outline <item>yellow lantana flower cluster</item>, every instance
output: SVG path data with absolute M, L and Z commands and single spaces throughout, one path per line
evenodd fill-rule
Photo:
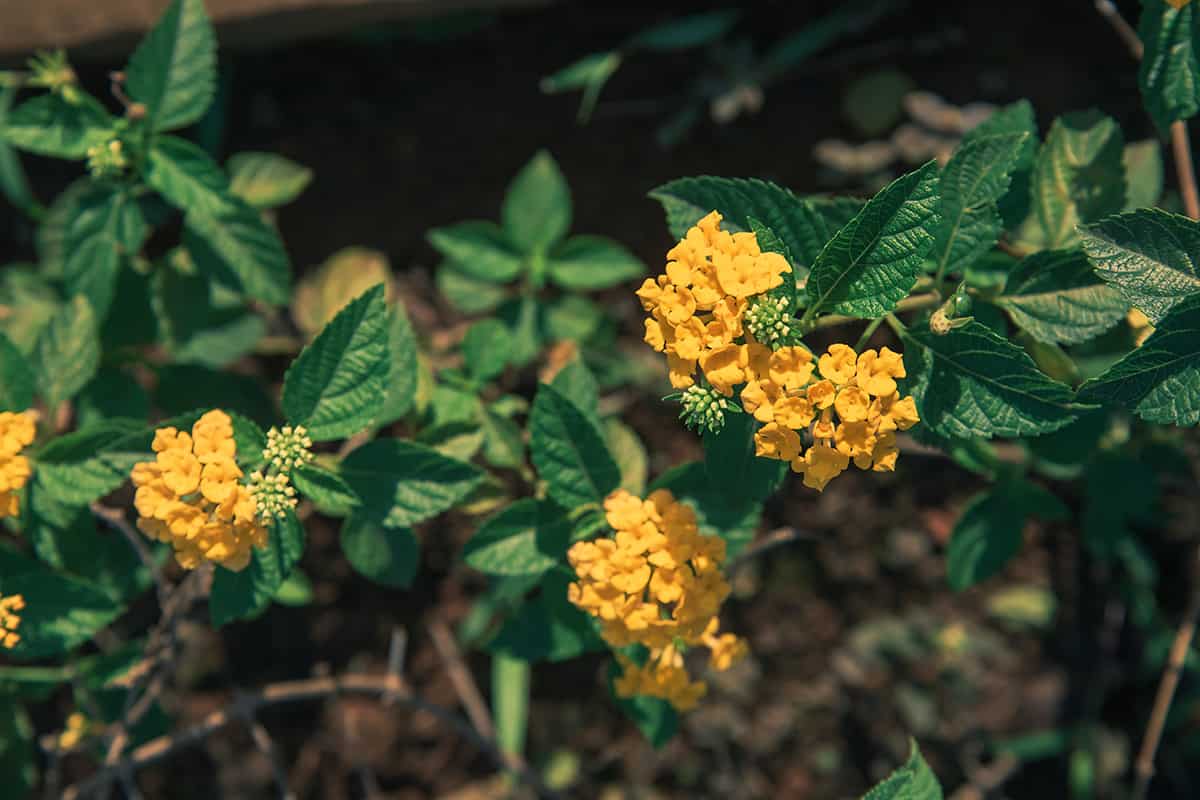
M 821 492 L 831 479 L 847 469 L 851 460 L 860 470 L 893 471 L 897 460 L 896 431 L 909 429 L 920 420 L 912 396 L 900 397 L 895 379 L 906 375 L 901 355 L 885 347 L 878 351 L 870 349 L 858 354 L 846 344 L 832 344 L 814 365 L 821 378 L 816 378 L 810 354 L 801 348 L 790 348 L 789 360 L 772 368 L 783 349 L 772 354 L 771 363 L 742 389 L 741 398 L 744 409 L 765 425 L 755 433 L 756 455 L 790 462 L 792 470 L 804 475 L 804 484 Z M 810 432 L 812 443 L 805 452 L 800 430 Z
M 268 531 L 259 523 L 254 492 L 239 481 L 244 475 L 236 462 L 236 446 L 230 417 L 221 410 L 212 410 L 203 415 L 193 426 L 190 435 L 173 427 L 157 429 L 152 447 L 157 454 L 156 461 L 138 463 L 133 468 L 132 479 L 137 489 L 134 502 L 139 515 L 138 528 L 152 538 L 173 544 L 177 563 L 189 570 L 206 561 L 211 561 L 233 571 L 240 571 L 249 563 L 252 547 L 265 548 Z
M 15 632 L 21 622 L 21 618 L 18 613 L 24 609 L 25 603 L 23 596 L 18 594 L 7 596 L 0 595 L 0 646 L 10 649 L 16 646 L 20 640 L 20 636 Z
M 34 441 L 36 434 L 36 413 L 27 411 L 18 413 L 6 411 L 0 413 L 0 517 L 14 516 L 19 513 L 19 493 L 31 476 L 32 470 L 28 459 L 19 453 Z
M 680 645 L 706 645 L 711 651 L 711 665 L 724 670 L 747 652 L 745 642 L 730 634 L 718 635 L 718 612 L 730 589 L 719 567 L 726 557 L 724 540 L 699 533 L 695 513 L 666 490 L 655 491 L 645 500 L 620 489 L 605 499 L 606 519 L 615 531 L 614 537 L 576 543 L 567 553 L 578 579 L 568 589 L 568 600 L 599 620 L 601 636 L 614 649 L 639 644 L 649 649 L 649 656 L 641 667 L 622 655 L 617 658 L 624 672 L 615 685 L 619 696 L 647 695 L 665 699 L 681 710 L 691 709 L 705 692 L 705 684 L 690 679 L 683 664 Z
M 711 385 L 725 396 L 730 396 L 734 385 L 742 382 L 742 371 L 749 356 L 743 339 L 743 318 L 750 298 L 780 286 L 791 267 L 782 255 L 761 251 L 754 233 L 731 233 L 720 230 L 721 215 L 714 210 L 688 231 L 684 239 L 668 252 L 665 274 L 646 279 L 637 292 L 644 309 L 652 315 L 645 321 L 645 341 L 654 349 L 667 355 L 670 381 L 675 388 L 685 389 L 693 385 L 697 364 Z

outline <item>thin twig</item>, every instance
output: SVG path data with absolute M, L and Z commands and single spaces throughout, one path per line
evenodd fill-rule
M 90 507 L 93 515 L 114 529 L 122 533 L 152 577 L 156 587 L 160 608 L 165 604 L 168 586 L 151 550 L 146 543 L 145 537 L 127 521 L 122 511 L 105 506 L 98 502 L 93 502 Z
M 271 767 L 281 800 L 296 800 L 296 795 L 290 790 L 287 773 L 273 739 L 262 723 L 252 716 L 243 719 L 259 752 L 268 760 Z
M 189 728 L 153 739 L 130 751 L 118 763 L 106 765 L 83 782 L 67 788 L 62 795 L 63 800 L 77 800 L 88 797 L 109 784 L 121 770 L 136 770 L 164 759 L 178 751 L 201 742 L 214 732 L 248 716 L 253 718 L 264 708 L 283 704 L 324 699 L 339 694 L 367 694 L 381 697 L 391 695 L 399 705 L 428 713 L 449 726 L 484 752 L 501 768 L 512 769 L 511 764 L 493 741 L 481 736 L 470 723 L 447 709 L 429 702 L 415 694 L 393 675 L 364 675 L 352 674 L 339 677 L 323 677 L 270 684 L 257 691 L 240 694 L 229 707 L 209 714 L 199 723 Z M 519 777 L 545 797 L 557 797 L 556 793 L 545 786 L 538 775 L 526 767 L 515 770 Z
M 1116 33 L 1128 47 L 1135 60 L 1141 60 L 1144 53 L 1144 47 L 1136 31 L 1121 15 L 1113 0 L 1095 0 L 1095 6 L 1097 10 L 1110 24 Z
M 1135 781 L 1132 800 L 1144 800 L 1155 771 L 1154 763 L 1167 718 L 1192 642 L 1200 615 L 1200 584 L 1193 588 L 1186 614 L 1177 631 L 1162 675 L 1135 765 Z
M 1193 219 L 1200 219 L 1200 194 L 1198 194 L 1187 124 L 1185 120 L 1176 120 L 1171 125 L 1170 130 L 1174 160 L 1182 198 L 1187 215 Z
M 913 295 L 900 301 L 897 305 L 894 313 L 901 313 L 931 307 L 938 304 L 942 301 L 940 294 L 933 292 L 925 294 Z M 861 318 L 837 315 L 829 315 L 818 318 L 813 325 L 814 329 L 818 329 L 852 323 L 862 322 Z
M 452 633 L 441 619 L 435 616 L 430 619 L 427 626 L 435 647 L 446 666 L 447 673 L 471 722 L 482 737 L 492 740 L 495 736 L 495 729 L 488 706 L 463 658 Z
M 750 544 L 727 563 L 725 570 L 728 576 L 755 558 L 779 547 L 799 541 L 812 540 L 816 537 L 812 533 L 799 531 L 791 527 L 784 527 L 772 531 L 762 538 Z

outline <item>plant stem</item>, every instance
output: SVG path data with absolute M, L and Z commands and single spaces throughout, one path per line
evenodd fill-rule
M 902 300 L 896 305 L 895 313 L 901 313 L 931 307 L 941 302 L 942 298 L 937 292 L 931 292 L 927 294 L 913 295 Z M 837 315 L 829 315 L 816 320 L 813 329 L 837 326 L 861 321 L 861 318 Z
M 858 340 L 854 347 L 855 352 L 861 352 L 863 348 L 885 319 L 881 317 L 872 321 L 866 328 Z
M 1198 195 L 1196 180 L 1186 120 L 1177 120 L 1171 124 L 1170 132 L 1175 165 L 1181 193 L 1187 215 L 1194 220 L 1200 219 L 1200 195 Z
M 1144 47 L 1136 31 L 1121 15 L 1113 0 L 1095 0 L 1095 6 L 1098 12 L 1110 23 L 1114 30 L 1126 45 L 1136 60 L 1141 60 L 1144 52 Z

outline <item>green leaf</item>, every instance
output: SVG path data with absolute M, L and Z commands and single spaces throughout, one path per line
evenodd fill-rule
M 479 382 L 486 382 L 500 375 L 508 364 L 512 347 L 511 337 L 508 327 L 498 320 L 492 319 L 484 319 L 472 324 L 465 335 L 462 346 L 464 360 L 469 373 Z
M 464 547 L 462 559 L 471 567 L 487 574 L 511 576 L 520 575 L 540 575 L 552 568 L 564 557 L 571 530 L 571 526 L 562 509 L 549 501 L 525 498 L 517 501 L 484 522 Z
M 613 418 L 604 422 L 603 429 L 608 447 L 620 469 L 621 475 L 621 487 L 634 494 L 640 496 L 644 494 L 649 472 L 649 458 L 645 447 L 635 431 L 620 420 Z
M 313 178 L 312 170 L 277 154 L 261 152 L 242 152 L 230 157 L 225 166 L 230 177 L 230 190 L 257 209 L 270 209 L 289 203 L 301 194 Z
M 480 428 L 484 435 L 483 454 L 488 463 L 496 467 L 518 469 L 525 463 L 525 451 L 521 428 L 513 421 L 497 413 L 493 408 L 483 407 L 480 412 L 479 420 Z
M 171 364 L 157 370 L 157 385 L 154 395 L 155 405 L 167 414 L 182 415 L 198 408 L 219 408 L 240 413 L 268 427 L 280 421 L 272 399 L 261 382 L 254 376 L 219 370 L 192 364 Z
M 495 721 L 497 744 L 503 752 L 520 756 L 524 750 L 528 723 L 531 669 L 529 663 L 497 653 L 492 660 L 492 679 L 491 692 L 493 717 Z
M 216 162 L 201 148 L 189 141 L 174 136 L 164 135 L 157 138 L 148 155 L 144 175 L 147 184 L 158 192 L 173 206 L 191 215 L 218 216 L 230 209 L 233 203 L 229 180 Z
M 740 506 L 747 502 L 760 502 L 776 490 L 788 472 L 788 462 L 756 457 L 753 437 L 759 425 L 749 414 L 728 414 L 723 428 L 718 433 L 705 433 L 703 439 L 705 458 L 705 473 L 714 493 L 732 506 Z
M 1130 304 L 1142 311 L 1155 323 L 1159 322 L 1177 305 L 1190 295 L 1200 291 L 1200 224 L 1186 217 L 1156 209 L 1142 209 L 1109 217 L 1082 229 L 1082 247 L 1099 276 L 1116 288 Z
M 119 419 L 103 421 L 55 438 L 37 453 L 35 477 L 38 486 L 57 501 L 71 505 L 85 505 L 104 496 L 122 485 L 127 479 L 134 464 L 145 459 L 146 453 L 122 449 L 118 446 L 127 443 L 130 436 L 143 430 L 146 425 L 135 420 Z
M 103 142 L 111 136 L 113 120 L 98 102 L 86 95 L 80 95 L 77 103 L 70 103 L 57 93 L 46 93 L 27 100 L 8 113 L 3 133 L 5 139 L 18 148 L 44 156 L 76 160 L 85 158 L 88 148 Z
M 352 512 L 360 503 L 358 496 L 340 475 L 310 462 L 300 466 L 293 470 L 290 476 L 295 488 L 304 496 L 313 501 L 318 510 L 329 515 L 343 516 Z
M 213 626 L 218 628 L 235 620 L 252 618 L 266 610 L 303 554 L 305 546 L 305 532 L 303 526 L 293 513 L 289 512 L 285 517 L 276 521 L 269 529 L 267 547 L 254 550 L 249 565 L 238 573 L 218 566 L 214 571 L 210 601 L 210 616 Z
M 1017 437 L 1049 432 L 1065 426 L 1076 418 L 1078 410 L 1069 387 L 1051 379 L 1038 370 L 1030 356 L 1022 349 L 977 321 L 940 336 L 927 330 L 909 329 L 904 335 L 905 344 L 904 361 L 907 373 L 906 390 L 914 396 L 923 423 L 940 435 L 953 438 L 984 437 Z
M 850 201 L 827 202 L 822 199 L 803 200 L 788 190 L 775 184 L 755 179 L 735 179 L 702 176 L 678 179 L 654 189 L 649 195 L 664 207 L 671 236 L 681 240 L 691 227 L 714 209 L 723 215 L 722 229 L 732 232 L 751 230 L 748 219 L 755 218 L 776 235 L 803 269 L 807 269 L 837 230 L 848 208 L 858 213 L 858 206 Z
M 866 318 L 878 317 L 892 311 L 897 303 L 909 294 L 915 284 L 923 260 L 934 242 L 934 231 L 938 225 L 937 162 L 930 162 L 919 169 L 899 178 L 873 197 L 855 217 L 834 236 L 817 257 L 808 279 L 807 292 L 811 300 L 809 312 L 824 311 Z
M 598 408 L 599 404 L 599 388 L 595 377 L 579 357 L 573 358 L 554 375 L 550 385 L 599 427 L 600 421 Z
M 146 123 L 155 131 L 169 130 L 189 125 L 202 117 L 211 103 L 216 91 L 216 38 L 202 0 L 173 0 L 164 13 L 135 50 L 126 69 L 126 91 L 133 100 L 143 103 L 147 107 Z
M 707 12 L 689 15 L 668 21 L 643 30 L 629 39 L 626 45 L 626 49 L 642 49 L 660 52 L 667 52 L 697 47 L 717 41 L 725 35 L 738 20 L 740 12 L 734 9 Z
M 936 239 L 932 255 L 940 273 L 960 272 L 993 247 L 1003 225 L 996 203 L 1009 191 L 1011 176 L 1030 137 L 1027 133 L 1003 133 L 972 138 L 957 149 L 942 174 L 940 182 L 940 224 L 936 230 Z
M 439 267 L 436 274 L 436 284 L 438 292 L 456 309 L 465 314 L 472 315 L 492 311 L 509 296 L 509 290 L 492 282 L 469 276 L 452 262 L 446 262 Z
M 619 708 L 631 719 L 645 738 L 655 748 L 661 748 L 678 733 L 679 714 L 670 703 L 659 698 L 644 696 L 637 696 L 630 698 L 618 698 L 613 691 L 613 695 Z
M 276 230 L 263 220 L 259 212 L 236 198 L 231 198 L 230 204 L 218 214 L 190 213 L 185 216 L 183 243 L 198 268 L 222 284 L 249 297 L 274 305 L 285 305 L 290 299 L 291 276 L 288 256 Z
M 670 489 L 677 499 L 692 507 L 696 511 L 698 528 L 702 534 L 719 536 L 727 542 L 727 556 L 733 557 L 752 541 L 757 530 L 762 512 L 762 504 L 747 497 L 729 498 L 710 482 L 704 462 L 688 462 L 663 473 L 648 487 L 651 491 L 663 488 Z
M 539 331 L 540 301 L 528 293 L 512 298 L 497 309 L 495 315 L 509 327 L 513 346 L 509 361 L 515 366 L 520 368 L 530 363 L 541 354 L 543 342 Z
M 1115 121 L 1095 111 L 1069 113 L 1055 120 L 1035 162 L 1033 178 L 1033 202 L 1047 248 L 1063 248 L 1078 241 L 1077 224 L 1094 221 L 1123 209 L 1126 194 L 1123 158 L 1123 136 Z
M 1041 342 L 1071 344 L 1082 342 L 1099 335 L 1125 317 L 1129 305 L 1117 291 L 1099 278 L 1084 255 L 1079 250 L 1055 250 L 1036 253 L 1022 260 L 1009 276 L 1004 293 L 995 302 L 1007 310 L 1015 323 Z
M 12 105 L 19 90 L 16 86 L 0 87 L 0 190 L 13 206 L 32 218 L 39 218 L 44 211 L 33 195 L 19 156 L 9 144 L 4 135 Z
M 1164 171 L 1161 145 L 1154 138 L 1128 144 L 1124 149 L 1123 158 L 1127 188 L 1127 195 L 1124 210 L 1128 211 L 1157 205 L 1163 193 Z
M 908 761 L 865 795 L 862 800 L 942 800 L 943 792 L 935 776 L 921 755 L 915 741 L 911 743 L 911 751 Z
M 98 368 L 100 359 L 99 339 L 96 321 L 91 306 L 85 297 L 76 295 L 71 302 L 64 304 L 38 338 L 35 360 L 40 369 L 39 382 L 42 396 L 49 409 L 56 409 L 60 403 L 70 398 L 88 383 Z
M 572 209 L 570 190 L 556 162 L 548 152 L 543 150 L 538 152 L 530 162 L 526 164 L 509 185 L 501 211 L 502 224 L 509 241 L 525 254 L 537 250 L 547 250 L 565 237 L 571 225 Z
M 539 594 L 526 602 L 512 614 L 488 646 L 489 651 L 529 662 L 547 661 L 559 662 L 575 658 L 585 653 L 604 650 L 606 645 L 596 632 L 591 618 L 567 600 L 567 587 L 574 577 L 556 569 L 546 573 L 542 580 Z
M 398 304 L 389 309 L 388 323 L 390 366 L 387 382 L 386 396 L 383 408 L 376 419 L 376 424 L 384 425 L 404 417 L 413 409 L 416 399 L 419 376 L 419 353 L 416 336 L 403 306 Z
M 588 121 L 605 84 L 620 66 L 623 57 L 616 51 L 602 51 L 589 54 L 556 72 L 543 78 L 538 85 L 542 92 L 550 94 L 579 89 L 583 89 L 583 95 L 577 119 L 581 124 Z
M 1038 486 L 1019 479 L 999 483 L 989 490 L 975 496 L 964 509 L 953 531 L 947 551 L 947 576 L 952 589 L 963 590 L 998 573 L 1020 550 L 1024 526 L 1029 518 L 1034 516 L 1049 520 L 1061 520 L 1069 517 L 1069 511 L 1055 496 Z
M 34 349 L 38 336 L 61 306 L 61 299 L 58 292 L 47 278 L 48 269 L 44 262 L 40 267 L 16 265 L 10 265 L 0 272 L 0 305 L 6 306 L 10 312 L 0 322 L 0 330 L 23 355 L 30 356 Z
M 38 783 L 37 761 L 34 746 L 36 739 L 35 730 L 25 710 L 14 698 L 0 699 L 0 785 L 4 785 L 14 798 L 30 797 Z
M 427 234 L 427 239 L 432 247 L 453 264 L 454 268 L 470 278 L 492 283 L 506 283 L 513 280 L 521 273 L 523 266 L 521 255 L 514 251 L 504 231 L 495 223 L 484 221 L 468 221 L 430 230 Z
M 177 362 L 206 365 L 215 368 L 223 367 L 251 352 L 267 330 L 262 316 L 248 309 L 244 300 L 235 296 L 230 303 L 220 286 L 200 275 L 180 273 L 170 268 L 155 270 L 151 292 L 151 302 L 158 322 L 162 342 Z
M 20 594 L 24 597 L 26 608 L 21 612 L 20 641 L 9 653 L 14 659 L 27 660 L 60 655 L 89 640 L 95 633 L 109 624 L 122 612 L 121 606 L 115 603 L 100 589 L 86 582 L 63 575 L 5 545 L 0 546 L 0 591 L 6 595 Z
M 644 275 L 645 267 L 631 252 L 612 240 L 597 236 L 575 236 L 566 241 L 548 257 L 548 271 L 550 280 L 565 289 L 579 291 L 590 291 L 608 288 Z
M 419 545 L 412 530 L 406 527 L 387 527 L 374 520 L 368 514 L 354 513 L 343 523 L 341 531 L 341 546 L 348 560 L 357 572 L 374 581 L 395 588 L 408 588 L 412 583 L 418 569 L 420 557 Z
M 306 426 L 315 441 L 343 438 L 366 428 L 383 409 L 386 392 L 386 382 L 391 368 L 388 344 L 387 315 L 383 285 L 377 285 L 344 307 L 300 354 L 285 375 L 282 399 L 282 406 L 291 424 Z
M 789 264 L 793 263 L 793 259 L 787 246 L 775 233 L 754 217 L 749 217 L 748 223 L 762 252 L 773 252 L 783 256 Z M 783 312 L 789 315 L 794 313 L 798 305 L 801 293 L 797 291 L 796 273 L 794 269 L 782 274 L 782 283 L 766 293 L 765 298 L 777 300 L 781 298 L 787 302 Z
M 1031 205 L 1031 174 L 1039 143 L 1038 128 L 1033 108 L 1029 101 L 1022 99 L 999 109 L 983 122 L 964 135 L 960 148 L 979 138 L 999 134 L 1025 133 L 1029 136 L 1025 140 L 1013 171 L 1009 191 L 996 202 L 1005 228 L 1015 229 L 1028 218 Z
M 75 212 L 68 221 L 64 234 L 65 257 L 63 267 L 64 285 L 68 296 L 83 295 L 88 299 L 98 320 L 103 320 L 107 315 L 115 293 L 119 272 L 123 264 L 139 251 L 149 232 L 141 208 L 120 185 L 109 183 L 90 183 L 79 197 Z
M 395 439 L 382 439 L 366 443 L 346 456 L 341 465 L 342 476 L 359 497 L 372 518 L 377 519 L 386 527 L 408 527 L 452 508 L 468 496 L 480 482 L 483 473 L 473 465 L 447 457 L 428 447 Z
M 1144 53 L 1139 67 L 1138 80 L 1146 109 L 1164 135 L 1173 121 L 1189 119 L 1200 111 L 1200 56 L 1197 52 L 1197 43 L 1200 38 L 1200 20 L 1193 5 L 1188 4 L 1176 9 L 1163 0 L 1144 0 L 1138 33 L 1144 47 Z
M 1130 410 L 1148 422 L 1189 426 L 1200 422 L 1200 295 L 1194 295 L 1178 305 L 1156 328 L 1146 341 L 1099 376 L 1086 382 L 1080 389 L 1079 399 L 1084 402 L 1095 402 Z
M 310 605 L 313 601 L 314 593 L 311 580 L 297 567 L 283 582 L 273 599 L 277 604 L 293 607 L 302 607 Z
M 33 400 L 37 380 L 32 367 L 6 335 L 0 332 L 0 411 L 23 411 L 29 407 Z
M 589 503 L 600 502 L 621 483 L 620 471 L 613 459 L 595 422 L 583 411 L 552 386 L 543 383 L 538 389 L 530 415 L 529 424 L 532 459 L 540 478 L 546 482 L 549 496 L 568 509 Z

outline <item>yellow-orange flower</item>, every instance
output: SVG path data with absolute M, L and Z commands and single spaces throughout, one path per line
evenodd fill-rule
M 15 516 L 19 513 L 19 493 L 32 475 L 32 467 L 28 459 L 19 453 L 34 441 L 36 434 L 36 413 L 31 411 L 19 412 L 0 412 L 0 517 Z
M 18 612 L 22 611 L 25 607 L 25 602 L 23 596 L 19 594 L 6 596 L 0 595 L 0 646 L 10 650 L 19 643 L 21 637 L 16 631 L 21 623 L 21 618 Z

